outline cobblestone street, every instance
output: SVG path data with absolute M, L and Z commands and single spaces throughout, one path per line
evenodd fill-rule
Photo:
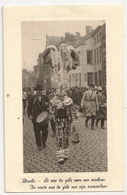
M 94 130 L 89 129 L 85 127 L 85 118 L 83 117 L 79 117 L 77 124 L 76 122 L 76 127 L 79 133 L 80 138 L 80 142 L 75 144 L 70 140 L 70 152 L 68 160 L 66 160 L 64 164 L 60 165 L 57 161 L 56 154 L 57 147 L 56 146 L 56 138 L 52 138 L 52 131 L 49 123 L 49 126 L 48 131 L 49 131 L 48 135 L 47 146 L 46 148 L 39 151 L 36 146 L 34 132 L 32 122 L 28 120 L 27 115 L 25 112 L 24 117 L 23 140 L 23 151 L 24 169 L 24 173 L 28 173 L 59 172 L 106 172 L 108 168 L 107 167 L 107 130 L 106 126 L 105 129 L 101 129 L 100 126 Z M 90 128 L 90 123 L 89 126 Z

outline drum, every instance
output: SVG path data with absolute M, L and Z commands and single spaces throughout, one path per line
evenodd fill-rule
M 36 122 L 40 124 L 42 126 L 46 125 L 46 123 L 47 125 L 49 121 L 48 112 L 46 111 L 44 111 L 38 115 L 36 119 Z

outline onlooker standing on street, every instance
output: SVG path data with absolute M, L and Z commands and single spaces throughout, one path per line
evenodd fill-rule
M 98 93 L 97 98 L 98 96 L 99 109 L 96 114 L 96 120 L 97 118 L 96 122 L 96 126 L 98 126 L 99 121 L 101 120 L 101 128 L 104 129 L 104 121 L 107 117 L 106 114 L 107 116 L 106 105 L 106 98 L 102 93 L 102 88 L 100 87 L 98 87 Z
M 43 89 L 42 91 L 42 95 L 46 95 L 46 90 Z
M 46 95 L 42 95 L 42 86 L 38 84 L 36 88 L 36 95 L 32 96 L 29 102 L 28 107 L 28 115 L 29 119 L 32 119 L 34 130 L 36 141 L 37 147 L 38 145 L 38 150 L 41 150 L 42 148 L 41 140 L 43 144 L 43 148 L 46 148 L 46 143 L 48 135 L 48 120 L 49 122 L 48 118 L 45 118 L 45 122 L 43 124 L 41 123 L 37 123 L 36 118 L 37 120 L 38 115 L 44 111 L 47 111 L 48 103 L 48 99 Z M 42 138 L 41 135 L 41 130 L 42 132 Z
M 98 89 L 96 85 L 94 88 L 94 90 L 96 93 L 97 94 L 98 93 Z
M 24 88 L 22 92 L 23 105 L 23 112 L 25 112 L 26 108 L 27 95 L 27 93 Z
M 34 91 L 33 94 L 36 95 L 36 89 L 34 87 Z
M 93 130 L 95 129 L 94 126 L 96 111 L 96 110 L 100 109 L 99 108 L 96 92 L 94 90 L 94 86 L 95 85 L 91 84 L 89 90 L 85 92 L 81 101 L 81 107 L 84 108 L 84 112 L 85 112 L 86 119 L 85 124 L 87 128 L 88 126 L 88 122 L 90 118 L 91 120 L 91 129 Z

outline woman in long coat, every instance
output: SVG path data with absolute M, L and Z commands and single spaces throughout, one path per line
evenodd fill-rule
M 106 98 L 103 94 L 102 92 L 102 88 L 100 86 L 98 89 L 98 94 L 97 94 L 99 106 L 99 109 L 96 114 L 96 125 L 97 127 L 99 122 L 101 119 L 101 128 L 104 129 L 104 120 L 107 119 L 107 115 L 106 102 Z
M 84 108 L 84 113 L 86 117 L 86 119 L 85 124 L 87 128 L 88 126 L 88 122 L 90 118 L 91 120 L 91 128 L 92 130 L 96 129 L 94 127 L 95 116 L 96 114 L 96 110 L 100 109 L 99 108 L 97 97 L 97 95 L 94 90 L 94 86 L 93 84 L 91 85 L 90 86 L 89 90 L 85 92 L 82 98 L 81 103 L 81 107 Z

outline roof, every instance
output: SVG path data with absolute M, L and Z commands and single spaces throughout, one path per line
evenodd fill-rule
M 64 41 L 62 40 L 66 38 L 62 37 L 50 36 L 47 36 L 46 39 L 46 43 L 48 43 L 48 45 L 55 45 L 62 41 Z
M 95 35 L 101 28 L 104 24 L 103 25 L 99 25 L 95 30 L 91 30 L 93 31 L 87 35 L 83 36 L 81 36 L 77 39 L 75 35 L 75 39 L 76 40 L 72 41 L 70 36 L 67 40 L 65 37 L 63 37 L 47 36 L 47 40 L 45 41 L 49 44 L 47 45 L 52 45 L 50 44 L 57 46 L 63 43 L 69 43 L 69 45 L 71 45 L 76 48 L 77 47 L 81 45 L 84 45 L 86 41 Z
M 85 36 L 83 38 L 75 47 L 75 48 L 81 45 L 85 45 L 86 40 L 90 39 L 92 36 L 93 30 L 92 32 Z
M 93 36 L 101 29 L 102 25 L 100 27 L 100 25 L 93 31 L 92 36 Z
M 85 41 L 81 42 L 74 46 L 74 48 L 75 48 L 81 45 L 85 45 Z
M 81 42 L 74 47 L 78 47 L 80 45 L 84 45 L 86 41 L 92 37 L 100 30 L 103 25 L 98 26 L 95 30 L 94 30 L 90 33 L 88 35 L 84 36 L 84 41 Z
M 66 38 L 67 37 L 59 37 L 51 36 L 47 36 L 46 43 L 49 45 L 53 45 L 58 46 L 63 43 L 68 43 L 68 44 L 73 46 L 74 47 L 79 43 L 83 41 L 84 40 L 84 36 L 82 37 L 81 35 L 78 39 L 75 35 L 69 34 L 70 35 Z

